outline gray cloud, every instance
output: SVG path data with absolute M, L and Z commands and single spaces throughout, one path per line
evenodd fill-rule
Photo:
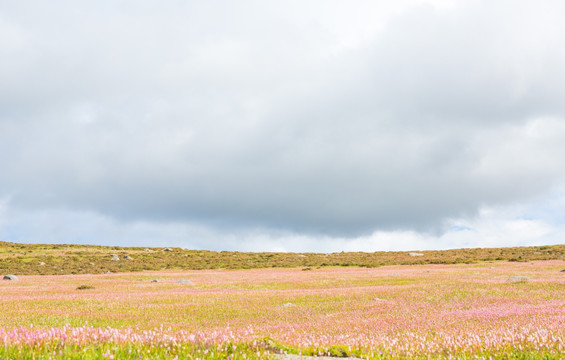
M 43 4 L 27 1 L 1 5 L 0 38 L 0 196 L 10 197 L 10 205 L 23 211 L 50 209 L 94 212 L 117 220 L 198 224 L 227 231 L 258 228 L 335 237 L 354 237 L 382 230 L 442 231 L 448 219 L 474 216 L 482 206 L 511 203 L 545 193 L 563 181 L 564 137 L 565 56 L 562 17 L 565 11 L 561 2 L 458 2 L 448 7 L 402 3 L 379 19 L 382 5 L 359 4 L 359 9 L 345 9 L 331 2 L 313 2 L 303 9 L 301 3 L 225 2 L 158 4 L 143 1 L 74 3 L 62 1 Z M 378 27 L 372 26 L 370 13 L 379 18 Z

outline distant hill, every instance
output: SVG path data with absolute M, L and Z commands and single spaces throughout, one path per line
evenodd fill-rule
M 376 267 L 388 265 L 438 264 L 475 263 L 479 262 L 548 260 L 553 259 L 565 260 L 565 245 L 503 248 L 482 248 L 410 252 L 406 251 L 378 252 L 344 252 L 327 254 L 315 253 L 292 253 L 248 252 L 189 250 L 178 248 L 112 247 L 85 245 L 41 244 L 23 244 L 0 242 L 0 274 L 30 275 L 35 274 L 75 274 L 175 269 L 195 270 L 204 269 L 241 269 L 283 267 L 301 267 L 305 270 L 321 267 L 341 266 L 364 267 Z

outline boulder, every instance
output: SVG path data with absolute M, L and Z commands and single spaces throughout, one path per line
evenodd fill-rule
M 275 359 L 280 360 L 333 360 L 337 359 L 344 360 L 362 360 L 361 358 L 353 357 L 347 357 L 325 356 L 308 356 L 304 355 L 284 354 L 274 354 L 272 355 Z
M 3 280 L 16 281 L 18 280 L 17 276 L 10 274 L 3 276 Z
M 150 283 L 157 283 L 161 281 L 158 279 L 154 279 L 150 281 L 152 282 Z
M 374 298 L 373 301 L 380 302 L 390 302 L 390 301 L 386 299 L 380 298 L 376 297 L 378 298 Z
M 114 254 L 111 254 L 111 260 L 114 261 L 118 261 L 120 260 L 118 256 L 119 255 Z

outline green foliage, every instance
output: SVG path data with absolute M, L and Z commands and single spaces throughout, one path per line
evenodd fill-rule
M 183 359 L 191 359 L 198 358 L 202 360 L 213 359 L 248 360 L 272 358 L 272 355 L 258 348 L 244 344 L 217 346 L 206 346 L 194 344 L 163 345 L 147 345 L 132 343 L 118 345 L 114 343 L 102 343 L 83 345 L 60 344 L 58 341 L 50 344 L 10 346 L 0 347 L 0 359 L 7 359 L 75 360 L 106 359 L 134 360 L 144 359 L 148 360 Z

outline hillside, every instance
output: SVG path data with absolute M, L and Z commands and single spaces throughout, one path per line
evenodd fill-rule
M 491 261 L 515 261 L 548 260 L 552 259 L 565 260 L 565 245 L 504 248 L 486 248 L 407 252 L 346 252 L 326 254 L 316 253 L 260 253 L 244 252 L 192 250 L 177 248 L 110 247 L 85 245 L 19 244 L 0 241 L 0 273 L 25 275 L 38 274 L 77 274 L 174 269 L 241 269 L 283 267 L 301 267 L 305 269 L 319 267 L 337 266 L 376 267 L 385 265 L 412 264 L 445 264 L 468 263 Z M 113 255 L 117 255 L 118 260 L 112 260 Z

